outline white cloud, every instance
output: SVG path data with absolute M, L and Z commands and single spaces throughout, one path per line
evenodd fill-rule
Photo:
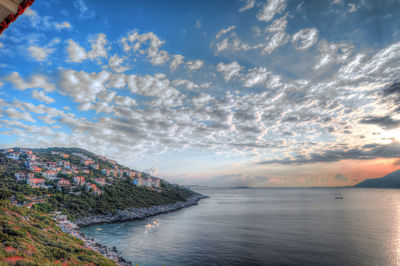
M 199 88 L 199 85 L 198 85 L 191 81 L 187 80 L 177 79 L 179 80 L 173 80 L 172 83 L 174 86 L 183 86 L 187 88 L 185 89 L 192 90 Z
M 78 44 L 72 40 L 68 40 L 68 44 L 67 51 L 69 55 L 69 61 L 74 62 L 81 62 L 86 59 L 87 59 L 87 55 L 85 49 Z
M 101 58 L 106 58 L 108 57 L 107 50 L 109 50 L 109 48 L 107 46 L 108 42 L 106 38 L 106 35 L 102 33 L 98 34 L 97 33 L 97 38 L 94 38 L 90 39 L 91 47 L 92 49 L 88 52 L 87 53 L 87 57 L 92 60 L 97 60 Z
M 110 72 L 104 71 L 97 73 L 87 73 L 83 71 L 78 72 L 74 70 L 66 70 L 61 73 L 61 80 L 60 85 L 63 92 L 69 95 L 73 98 L 75 102 L 82 103 L 88 103 L 95 102 L 98 94 L 106 90 L 105 83 L 110 76 Z
M 190 71 L 198 70 L 199 69 L 204 65 L 204 61 L 200 60 L 196 60 L 192 61 L 188 61 L 186 64 L 186 68 Z
M 20 76 L 18 72 L 13 72 L 8 77 L 7 75 L 6 80 L 12 83 L 13 83 L 14 87 L 18 89 L 19 90 L 25 90 L 29 88 L 37 88 L 45 90 L 46 92 L 50 92 L 55 90 L 55 85 L 52 83 L 48 82 L 47 77 L 46 77 L 42 75 L 35 75 L 31 76 L 31 78 L 29 82 L 25 82 Z
M 41 101 L 48 103 L 50 103 L 54 102 L 54 99 L 46 95 L 43 91 L 39 91 L 35 89 L 35 90 L 32 91 L 32 97 Z
M 287 24 L 287 18 L 288 14 L 286 14 L 286 15 L 278 19 L 274 20 L 272 24 L 266 27 L 266 32 L 278 32 L 285 31 Z
M 107 83 L 107 87 L 112 88 L 120 89 L 125 87 L 126 86 L 126 82 L 127 76 L 124 74 L 111 74 L 109 78 L 108 79 Z
M 68 40 L 68 45 L 67 50 L 69 57 L 69 62 L 75 62 L 79 63 L 86 59 L 95 60 L 100 60 L 108 57 L 107 51 L 111 48 L 107 46 L 108 42 L 104 33 L 98 33 L 95 38 L 94 35 L 89 41 L 91 45 L 91 50 L 87 51 L 81 46 L 73 40 Z
M 157 35 L 152 32 L 145 33 L 140 35 L 137 31 L 129 32 L 126 37 L 122 38 L 121 41 L 123 48 L 125 52 L 131 52 L 142 54 L 146 54 L 148 58 L 153 65 L 162 65 L 169 61 L 170 55 L 165 51 L 159 49 L 165 42 L 160 39 Z
M 137 104 L 136 100 L 129 97 L 121 96 L 116 95 L 113 99 L 116 105 L 121 106 L 133 106 L 137 105 Z
M 289 37 L 286 33 L 282 32 L 277 32 L 270 38 L 268 40 L 266 44 L 264 44 L 264 47 L 262 51 L 262 54 L 270 54 L 275 50 L 288 42 Z
M 305 50 L 311 47 L 317 42 L 318 38 L 318 30 L 315 28 L 306 28 L 308 29 L 303 29 L 294 34 L 292 38 L 292 41 L 298 50 Z
M 243 12 L 253 8 L 255 3 L 255 0 L 245 0 L 246 4 L 238 10 L 240 11 L 238 12 Z
M 222 36 L 235 29 L 237 27 L 235 26 L 231 26 L 225 29 L 220 30 L 217 34 L 216 37 L 216 39 L 218 39 Z
M 219 63 L 217 66 L 217 71 L 222 72 L 224 76 L 224 80 L 227 81 L 229 81 L 232 77 L 237 76 L 239 76 L 240 72 L 240 71 L 244 68 L 237 63 L 239 62 L 234 61 L 233 63 L 227 64 Z
M 169 54 L 165 51 L 163 50 L 159 51 L 151 50 L 148 55 L 150 59 L 151 64 L 155 65 L 155 66 L 159 65 L 163 65 L 168 62 L 170 58 Z
M 352 13 L 356 11 L 357 9 L 355 5 L 356 4 L 350 3 L 348 4 L 349 8 L 349 12 Z
M 10 107 L 5 110 L 5 114 L 8 115 L 6 116 L 12 119 L 23 120 L 34 123 L 37 121 L 35 120 L 34 120 L 29 112 L 21 112 L 14 108 Z
M 55 23 L 54 25 L 56 29 L 69 29 L 71 28 L 71 24 L 68 22 L 65 21 L 61 23 Z
M 253 87 L 257 85 L 260 85 L 264 87 L 268 87 L 271 88 L 276 87 L 280 85 L 280 77 L 276 75 L 274 75 L 264 67 L 258 67 L 250 69 L 249 69 L 247 73 L 241 78 L 243 83 L 243 86 L 249 88 L 249 87 Z
M 195 27 L 200 29 L 202 27 L 202 23 L 200 18 L 199 20 L 197 20 L 195 25 L 197 26 Z
M 92 9 L 89 9 L 85 1 L 83 0 L 75 0 L 74 2 L 74 6 L 79 12 L 79 16 L 81 19 L 85 19 L 94 18 L 95 14 Z
M 170 65 L 170 69 L 173 71 L 177 69 L 179 65 L 183 64 L 184 60 L 184 56 L 178 54 L 173 56 L 173 60 L 171 60 Z
M 37 16 L 37 14 L 35 10 L 34 10 L 30 7 L 28 8 L 24 11 L 24 15 L 29 16 Z
M 108 65 L 111 69 L 112 70 L 117 73 L 121 73 L 124 72 L 129 69 L 129 68 L 122 65 L 122 64 L 124 60 L 116 54 L 114 54 L 114 55 L 110 57 Z
M 343 63 L 348 59 L 351 54 L 353 47 L 352 45 L 343 42 L 341 43 L 329 43 L 325 41 L 321 41 L 318 46 L 320 53 L 318 57 L 318 61 L 314 67 L 315 70 L 317 70 L 328 65 L 333 64 Z
M 48 55 L 54 52 L 54 49 L 47 48 L 45 47 L 31 46 L 27 49 L 30 53 L 31 57 L 32 57 L 38 61 L 44 61 L 47 59 Z
M 264 5 L 260 11 L 257 16 L 258 20 L 267 22 L 271 20 L 275 15 L 280 13 L 284 11 L 286 7 L 286 0 L 268 0 Z

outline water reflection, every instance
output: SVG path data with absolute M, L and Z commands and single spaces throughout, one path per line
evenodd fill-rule
M 400 251 L 400 194 L 399 190 L 378 189 L 278 189 L 208 190 L 203 192 L 212 198 L 201 201 L 199 205 L 172 213 L 134 222 L 101 225 L 102 231 L 95 230 L 99 226 L 83 229 L 87 235 L 109 246 L 116 246 L 126 258 L 140 265 L 252 265 L 392 265 L 399 265 Z M 341 200 L 333 199 L 338 195 L 343 196 Z

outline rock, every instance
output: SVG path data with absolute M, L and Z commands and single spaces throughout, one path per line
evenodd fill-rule
M 194 205 L 196 205 L 199 200 L 209 197 L 202 195 L 199 196 L 191 197 L 187 201 L 183 202 L 177 202 L 172 204 L 166 205 L 149 207 L 145 208 L 131 208 L 119 211 L 115 214 L 98 215 L 82 218 L 77 220 L 76 224 L 81 227 L 88 226 L 96 224 L 109 223 L 122 222 L 143 219 L 160 214 L 166 213 L 178 210 L 182 208 L 188 207 Z

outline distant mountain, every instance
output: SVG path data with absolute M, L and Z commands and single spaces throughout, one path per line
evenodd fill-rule
M 354 187 L 367 188 L 400 188 L 400 169 L 396 171 L 391 173 L 383 177 L 379 178 L 369 179 L 361 182 L 355 185 Z

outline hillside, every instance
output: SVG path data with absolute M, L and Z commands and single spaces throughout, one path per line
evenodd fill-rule
M 16 264 L 19 265 L 95 265 L 115 265 L 115 263 L 96 252 L 82 245 L 85 243 L 81 240 L 63 232 L 55 223 L 53 219 L 36 211 L 23 207 L 18 207 L 3 199 L 0 202 L 0 265 Z M 0 192 L 3 196 L 5 191 L 3 188 Z
M 365 180 L 355 185 L 354 187 L 367 188 L 400 188 L 400 169 L 396 171 L 391 173 L 383 177 Z
M 119 210 L 170 204 L 179 201 L 185 201 L 190 197 L 199 194 L 177 185 L 172 185 L 156 177 L 123 166 L 114 161 L 79 148 L 59 148 L 37 149 L 14 148 L 12 149 L 0 150 L 0 186 L 9 189 L 12 193 L 12 202 L 17 205 L 23 205 L 45 213 L 60 211 L 72 220 L 93 215 L 116 213 Z

